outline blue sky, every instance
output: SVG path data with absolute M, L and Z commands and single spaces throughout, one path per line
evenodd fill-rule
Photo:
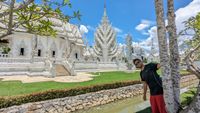
M 124 44 L 125 42 L 125 37 L 127 34 L 131 34 L 133 38 L 133 44 L 138 44 L 144 48 L 150 48 L 149 43 L 151 43 L 151 39 L 157 40 L 156 23 L 154 0 L 106 0 L 107 14 L 111 23 L 112 23 L 113 27 L 118 31 L 117 36 L 117 42 L 120 43 Z M 78 10 L 80 11 L 82 16 L 80 21 L 76 19 L 74 19 L 70 20 L 70 23 L 74 24 L 79 26 L 82 25 L 86 26 L 89 31 L 89 32 L 85 34 L 86 37 L 89 43 L 89 45 L 93 45 L 94 41 L 94 33 L 96 28 L 100 22 L 101 19 L 103 15 L 104 5 L 104 0 L 70 0 L 72 4 L 72 9 L 67 8 L 63 8 L 63 13 L 71 15 L 72 11 L 76 11 Z M 183 28 L 184 30 L 184 24 L 182 23 L 192 16 L 195 16 L 199 11 L 200 13 L 200 0 L 174 0 L 176 17 L 176 21 L 177 31 L 180 32 Z M 187 37 L 180 37 L 178 42 L 184 42 L 185 38 Z M 165 14 L 166 16 L 166 10 L 167 0 L 162 0 L 164 1 Z M 37 3 L 41 3 L 41 0 L 36 0 Z M 57 1 L 63 1 L 61 0 L 54 0 Z M 23 0 L 17 0 L 18 2 Z M 157 45 L 157 41 L 155 42 L 156 44 L 154 45 Z
M 127 33 L 130 33 L 133 37 L 133 41 L 138 42 L 140 42 L 147 39 L 149 36 L 147 32 L 148 28 L 152 27 L 150 26 L 155 26 L 156 22 L 155 10 L 154 5 L 154 0 L 106 0 L 107 14 L 113 26 L 113 27 L 117 27 L 119 30 L 117 37 L 118 44 L 119 43 L 123 43 L 125 42 L 124 37 Z M 101 18 L 103 14 L 104 0 L 71 0 L 72 6 L 72 10 L 80 10 L 81 14 L 82 14 L 81 21 L 76 20 L 74 19 L 70 21 L 72 23 L 78 25 L 83 25 L 87 26 L 89 31 L 86 35 L 88 42 L 89 40 L 89 45 L 92 45 L 94 41 L 94 30 L 98 25 L 100 22 Z M 184 7 L 189 4 L 192 0 L 174 0 L 175 4 L 175 10 Z M 140 22 L 148 23 L 149 26 L 146 26 L 145 29 L 141 30 L 136 30 L 136 26 L 140 24 L 142 23 Z M 69 14 L 71 12 L 69 11 L 63 11 Z M 166 6 L 166 0 L 164 0 L 165 2 L 165 8 Z

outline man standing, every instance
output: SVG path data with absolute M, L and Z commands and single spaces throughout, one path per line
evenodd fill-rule
M 136 68 L 139 68 L 141 70 L 140 75 L 141 79 L 143 82 L 144 90 L 143 99 L 146 100 L 147 85 L 149 87 L 150 91 L 150 101 L 152 112 L 153 113 L 167 113 L 165 107 L 165 105 L 163 95 L 162 81 L 160 77 L 157 72 L 157 71 L 160 67 L 160 64 L 152 63 L 148 63 L 150 64 L 144 65 L 143 62 L 139 59 L 134 59 L 133 62 Z

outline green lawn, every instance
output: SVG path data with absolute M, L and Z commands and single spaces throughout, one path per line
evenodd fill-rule
M 197 88 L 193 88 L 188 91 L 182 94 L 181 95 L 181 101 L 183 106 L 186 106 L 190 104 L 195 94 L 196 94 Z
M 85 82 L 73 83 L 62 83 L 50 81 L 51 82 L 46 82 L 28 83 L 22 83 L 19 81 L 0 81 L 0 96 L 11 96 L 25 94 L 29 94 L 33 92 L 37 92 L 49 90 L 54 89 L 63 89 L 79 87 L 88 86 L 93 85 L 110 83 L 123 81 L 134 80 L 139 80 L 139 72 L 130 73 L 120 72 L 103 72 L 98 76 L 94 77 L 94 79 L 90 81 Z M 92 74 L 98 75 L 99 73 L 94 73 Z
M 123 81 L 138 80 L 140 79 L 139 72 L 139 71 L 128 73 L 120 71 L 116 71 L 114 72 L 101 72 L 99 76 L 94 77 L 94 79 L 90 81 L 85 82 L 73 83 L 62 83 L 50 81 L 51 82 L 46 82 L 28 83 L 22 83 L 19 81 L 0 81 L 0 96 L 12 96 L 25 94 L 29 94 L 33 92 L 39 92 L 54 89 L 66 89 L 78 87 L 89 86 L 93 85 L 110 83 Z M 99 75 L 99 73 L 93 73 L 91 74 Z M 181 71 L 181 73 L 185 73 L 185 71 Z

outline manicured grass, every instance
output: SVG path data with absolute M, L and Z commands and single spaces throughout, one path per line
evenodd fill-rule
M 125 81 L 136 80 L 140 80 L 139 70 L 131 73 L 128 73 L 120 71 L 115 71 L 113 72 L 107 72 L 93 73 L 91 74 L 98 75 L 100 76 L 95 76 L 93 80 L 85 82 L 73 83 L 62 83 L 50 81 L 48 82 L 27 83 L 22 83 L 19 81 L 1 81 L 0 79 L 0 96 L 13 96 L 25 94 L 29 94 L 35 92 L 39 92 L 54 89 L 69 89 L 79 87 L 89 86 L 94 85 L 111 83 Z M 186 71 L 181 71 L 181 73 L 184 72 Z
M 47 82 L 27 83 L 22 83 L 19 81 L 0 81 L 0 96 L 12 96 L 24 94 L 29 94 L 33 92 L 37 92 L 49 90 L 54 89 L 66 89 L 78 87 L 89 86 L 93 85 L 110 83 L 123 81 L 138 80 L 139 80 L 139 72 L 128 73 L 118 71 L 120 72 L 104 72 L 100 73 L 100 76 L 96 76 L 93 80 L 85 82 L 73 83 L 67 83 L 51 82 L 53 81 Z M 99 73 L 98 73 L 94 73 L 92 74 L 99 75 Z
M 188 91 L 182 94 L 181 93 L 181 98 L 182 106 L 186 106 L 190 104 L 191 103 L 194 96 L 196 94 L 197 88 L 193 88 Z

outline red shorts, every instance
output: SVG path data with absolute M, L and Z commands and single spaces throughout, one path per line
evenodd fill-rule
M 153 113 L 168 113 L 166 111 L 165 104 L 164 100 L 163 95 L 152 95 L 154 96 L 150 96 L 150 101 L 152 112 Z

